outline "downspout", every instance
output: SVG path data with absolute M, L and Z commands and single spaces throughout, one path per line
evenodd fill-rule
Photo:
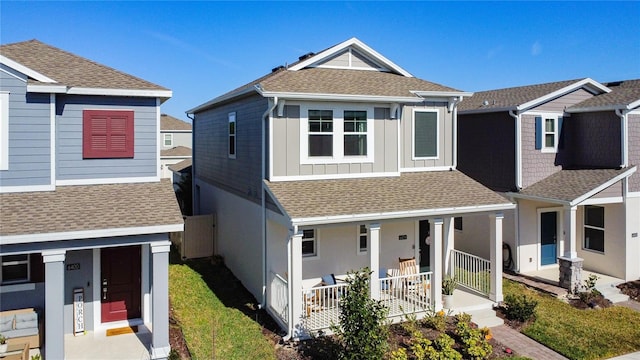
M 291 260 L 292 253 L 290 244 L 293 234 L 298 234 L 298 226 L 294 224 L 293 228 L 293 232 L 289 234 L 289 240 L 287 248 L 287 266 L 288 274 L 287 278 L 288 292 L 288 320 L 289 318 L 288 325 L 287 334 L 283 337 L 283 341 L 288 341 L 292 338 L 293 334 L 293 310 L 292 306 L 294 293 L 291 289 L 292 277 L 292 268 L 290 258 Z
M 615 114 L 620 117 L 621 133 L 621 157 L 622 161 L 620 167 L 622 168 L 626 168 L 629 166 L 628 159 L 628 141 L 627 137 L 628 131 L 628 122 L 627 111 L 621 111 L 621 109 L 616 109 Z
M 266 143 L 265 139 L 266 131 L 266 126 L 265 124 L 268 120 L 272 112 L 276 107 L 278 103 L 278 98 L 274 97 L 273 99 L 268 99 L 268 107 L 262 117 L 261 144 L 262 142 L 261 151 L 261 158 L 262 162 L 261 171 L 261 182 L 262 186 L 261 197 L 261 203 L 262 211 L 261 215 L 262 229 L 262 274 L 263 272 L 262 281 L 262 294 L 261 305 L 264 309 L 266 305 L 267 267 L 266 240 L 267 240 L 266 211 L 266 197 L 265 195 L 266 191 L 264 181 L 266 177 L 266 149 L 265 151 Z
M 517 191 L 522 190 L 522 166 L 521 159 L 522 155 L 521 153 L 522 149 L 521 148 L 521 128 L 520 115 L 513 112 L 513 110 L 509 110 L 509 115 L 515 119 L 515 144 L 516 150 L 515 148 L 516 158 L 515 164 L 516 170 L 516 185 Z
M 462 95 L 461 97 L 454 98 L 450 105 L 452 109 L 452 120 L 453 132 L 452 151 L 452 155 L 453 159 L 452 164 L 452 169 L 456 170 L 457 166 L 457 106 L 463 99 Z

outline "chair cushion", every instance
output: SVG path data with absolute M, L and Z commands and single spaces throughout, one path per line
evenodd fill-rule
M 0 319 L 0 333 L 4 333 L 7 331 L 13 330 L 14 322 L 15 315 L 7 315 L 5 316 L 1 316 Z
M 323 285 L 336 285 L 336 281 L 334 276 L 333 274 L 329 274 L 329 275 L 322 276 L 322 281 Z
M 37 335 L 39 330 L 37 326 L 34 328 L 30 328 L 7 331 L 8 332 L 4 333 L 2 334 L 8 338 L 13 338 L 26 336 Z
M 16 315 L 16 322 L 35 321 L 33 320 L 37 321 L 37 313 L 35 312 L 29 312 L 31 313 L 17 314 Z

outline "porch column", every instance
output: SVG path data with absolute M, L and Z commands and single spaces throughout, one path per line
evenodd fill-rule
M 152 294 L 152 332 L 151 359 L 167 359 L 170 353 L 169 332 L 169 323 L 168 316 L 169 312 L 168 299 L 168 275 L 169 263 L 170 241 L 164 241 L 159 243 L 151 244 L 152 262 L 152 284 L 151 288 Z
M 503 212 L 498 212 L 490 215 L 490 264 L 491 268 L 490 289 L 489 298 L 495 302 L 499 302 L 503 301 L 502 280 L 502 241 L 503 226 L 502 221 L 504 217 Z
M 294 338 L 299 337 L 302 333 L 299 324 L 303 315 L 302 292 L 301 294 L 302 284 L 302 240 L 303 234 L 302 230 L 298 230 L 298 232 L 291 236 L 289 242 L 290 251 L 289 258 L 291 267 L 289 272 L 290 296 L 291 312 L 292 316 L 289 322 L 289 327 Z
M 564 206 L 564 219 L 563 223 L 564 229 L 564 255 L 558 258 L 559 266 L 559 286 L 572 292 L 581 282 L 581 272 L 584 259 L 578 258 L 577 253 L 576 218 L 577 206 Z
M 380 223 L 372 223 L 369 225 L 370 239 L 370 247 L 369 251 L 370 257 L 370 268 L 372 272 L 370 279 L 370 295 L 372 299 L 378 300 L 380 296 L 379 266 L 379 241 Z
M 42 256 L 45 269 L 45 328 L 44 357 L 48 359 L 64 359 L 64 292 L 64 263 L 66 255 L 66 250 L 51 250 L 42 252 Z
M 443 228 L 443 218 L 437 218 L 433 220 L 432 242 L 430 248 L 430 265 L 432 270 L 431 281 L 431 295 L 433 304 L 435 311 L 439 311 L 442 307 L 442 261 Z
M 451 253 L 454 248 L 454 234 L 455 236 L 454 228 L 454 224 L 453 217 L 449 217 L 444 219 L 444 243 L 443 247 L 444 255 L 444 273 L 453 277 L 454 275 L 451 268 Z

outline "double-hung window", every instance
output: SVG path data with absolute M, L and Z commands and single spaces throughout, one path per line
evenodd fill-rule
M 345 110 L 343 119 L 344 129 L 344 156 L 367 156 L 367 111 L 361 111 Z
M 28 253 L 23 255 L 9 255 L 0 257 L 1 268 L 0 283 L 5 284 L 28 282 L 30 278 L 29 269 L 30 271 L 29 257 Z
M 315 157 L 320 156 L 329 157 L 333 156 L 333 110 L 308 110 L 308 155 L 311 157 Z
M 236 114 L 237 113 L 233 112 L 228 114 L 228 154 L 229 158 L 236 158 L 236 120 Z
M 557 152 L 560 143 L 560 139 L 563 117 L 556 115 L 543 115 L 535 117 L 535 130 L 536 134 L 535 143 L 535 148 L 544 152 Z
M 605 234 L 604 223 L 604 207 L 588 205 L 584 207 L 584 248 L 586 249 L 604 253 L 604 238 Z
M 302 257 L 313 257 L 317 256 L 316 232 L 315 229 L 309 229 L 303 230 L 302 243 Z
M 367 226 L 362 224 L 358 226 L 358 238 L 357 236 L 358 242 L 358 254 L 366 254 L 368 249 L 369 239 L 368 231 Z
M 438 159 L 438 134 L 439 130 L 438 121 L 438 112 L 434 110 L 415 110 L 413 114 L 413 160 L 428 159 Z
M 166 134 L 165 132 L 163 142 L 164 140 L 164 145 L 165 147 L 169 147 L 173 146 L 173 134 Z

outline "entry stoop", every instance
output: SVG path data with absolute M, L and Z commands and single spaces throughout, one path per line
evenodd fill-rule
M 610 283 L 608 284 L 598 285 L 594 288 L 597 290 L 607 299 L 613 303 L 625 302 L 629 300 L 629 296 L 621 293 L 614 283 Z
M 472 316 L 472 322 L 476 323 L 479 328 L 487 327 L 489 328 L 501 325 L 505 324 L 504 323 L 503 319 L 496 316 L 496 312 L 491 309 L 480 309 L 482 310 L 469 311 L 468 314 Z

